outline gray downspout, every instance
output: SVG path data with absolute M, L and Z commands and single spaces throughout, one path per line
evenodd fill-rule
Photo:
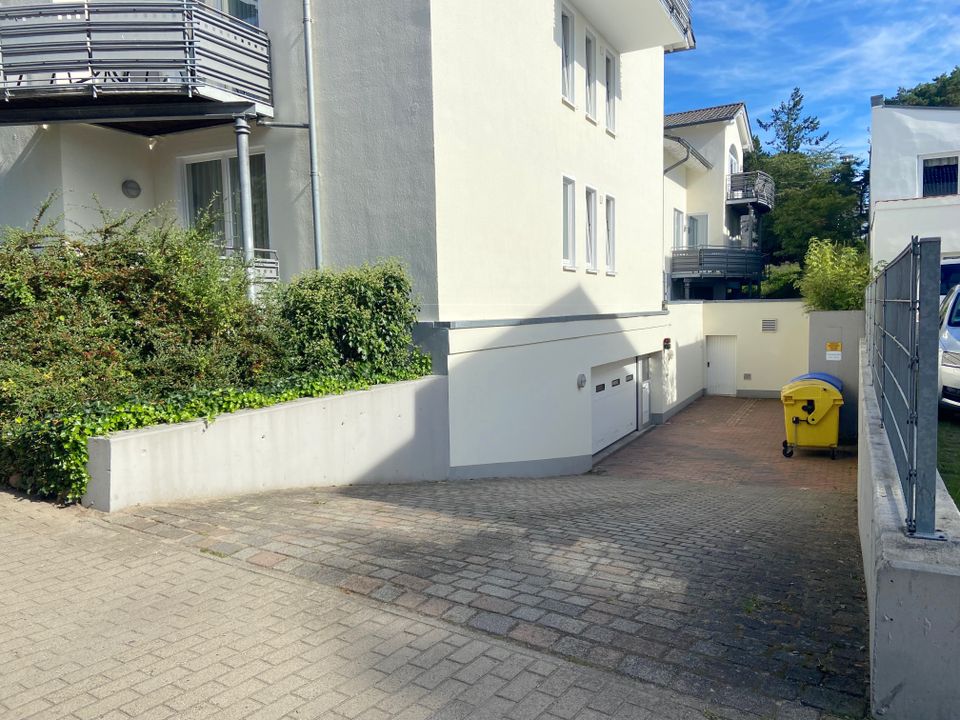
M 254 229 L 249 145 L 250 127 L 248 119 L 243 116 L 237 116 L 235 120 L 235 129 L 238 157 L 238 169 L 240 188 L 241 239 L 243 252 L 244 263 L 250 275 L 248 285 L 248 297 L 253 301 L 255 297 L 254 279 L 251 274 L 255 272 L 253 265 L 255 257 L 254 248 Z
M 311 0 L 303 0 L 303 16 L 306 71 L 306 84 L 308 119 L 308 134 L 310 165 L 310 171 L 315 257 L 316 268 L 320 269 L 323 264 L 321 217 L 320 188 L 316 108 L 316 99 L 314 76 L 314 56 L 312 30 L 313 23 L 311 5 Z

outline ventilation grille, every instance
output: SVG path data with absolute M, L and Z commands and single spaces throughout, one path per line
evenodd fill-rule
M 762 322 L 762 332 L 767 333 L 772 333 L 777 332 L 778 328 L 778 321 L 775 319 L 763 319 Z

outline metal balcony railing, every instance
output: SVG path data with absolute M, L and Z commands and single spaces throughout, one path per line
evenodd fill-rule
M 100 2 L 77 2 L 0 8 L 0 95 L 5 101 L 55 99 L 69 94 L 98 98 L 109 95 L 145 95 L 199 98 L 220 102 L 248 101 L 272 114 L 270 42 L 266 32 L 195 0 L 145 0 L 133 3 L 109 0 Z
M 674 249 L 672 255 L 671 274 L 674 279 L 695 278 L 750 278 L 759 276 L 763 270 L 763 254 L 759 250 L 733 247 L 706 247 Z
M 690 31 L 692 23 L 692 18 L 690 0 L 664 0 L 665 4 L 682 30 L 686 33 Z
M 775 196 L 776 192 L 774 179 L 768 174 L 761 171 L 748 172 L 731 174 L 728 178 L 727 185 L 727 203 L 755 203 L 766 209 L 773 209 L 775 205 Z
M 280 265 L 278 251 L 267 248 L 255 248 L 253 262 L 250 268 L 250 277 L 252 282 L 256 284 L 272 284 L 280 281 Z M 243 252 L 241 248 L 224 247 L 222 257 L 243 257 Z

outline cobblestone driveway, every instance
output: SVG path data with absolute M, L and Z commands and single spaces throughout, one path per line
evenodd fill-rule
M 281 493 L 130 512 L 109 519 L 136 530 L 279 571 L 511 641 L 525 647 L 655 685 L 706 704 L 705 717 L 817 718 L 821 712 L 860 718 L 866 707 L 866 618 L 856 526 L 855 460 L 799 453 L 791 461 L 781 457 L 782 413 L 779 402 L 708 398 L 602 463 L 591 476 L 571 478 L 359 487 Z

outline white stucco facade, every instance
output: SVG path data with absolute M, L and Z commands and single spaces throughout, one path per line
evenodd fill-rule
M 653 376 L 652 413 L 661 417 L 703 391 L 700 380 L 684 381 L 678 350 L 664 350 L 664 339 L 683 334 L 685 346 L 695 346 L 701 321 L 684 310 L 671 314 L 664 307 L 663 57 L 665 48 L 680 49 L 692 40 L 660 0 L 624 3 L 618 14 L 594 0 L 488 0 L 468 5 L 457 0 L 371 0 L 360 9 L 354 0 L 314 0 L 317 96 L 306 97 L 301 9 L 297 2 L 261 4 L 260 24 L 272 41 L 274 122 L 304 123 L 308 101 L 314 101 L 319 119 L 323 265 L 334 268 L 398 256 L 409 269 L 421 307 L 422 330 L 439 337 L 438 372 L 448 372 L 451 475 L 542 474 L 590 467 L 592 433 L 589 389 L 578 388 L 578 378 L 605 364 L 642 358 Z M 52 209 L 69 229 L 93 225 L 92 195 L 110 209 L 138 211 L 161 205 L 187 223 L 187 163 L 227 158 L 235 152 L 235 135 L 230 124 L 151 138 L 85 124 L 0 129 L 0 224 L 24 225 L 48 193 L 60 192 Z M 253 125 L 250 152 L 265 155 L 269 242 L 278 255 L 284 280 L 315 266 L 306 131 Z M 573 183 L 569 233 L 574 255 L 564 263 L 564 178 Z M 593 208 L 594 260 L 588 263 L 588 201 Z M 142 192 L 130 199 L 119 191 L 124 180 L 136 180 Z M 562 86 L 564 56 L 572 62 L 565 98 Z M 593 77 L 594 107 L 587 110 L 588 76 Z M 587 62 L 588 36 L 594 61 Z
M 890 261 L 909 244 L 912 236 L 941 237 L 943 254 L 960 254 L 960 195 L 955 192 L 944 194 L 938 189 L 924 188 L 924 161 L 940 159 L 960 158 L 960 108 L 941 108 L 880 105 L 874 105 L 872 115 L 870 185 L 871 206 L 870 215 L 870 247 L 872 263 Z

